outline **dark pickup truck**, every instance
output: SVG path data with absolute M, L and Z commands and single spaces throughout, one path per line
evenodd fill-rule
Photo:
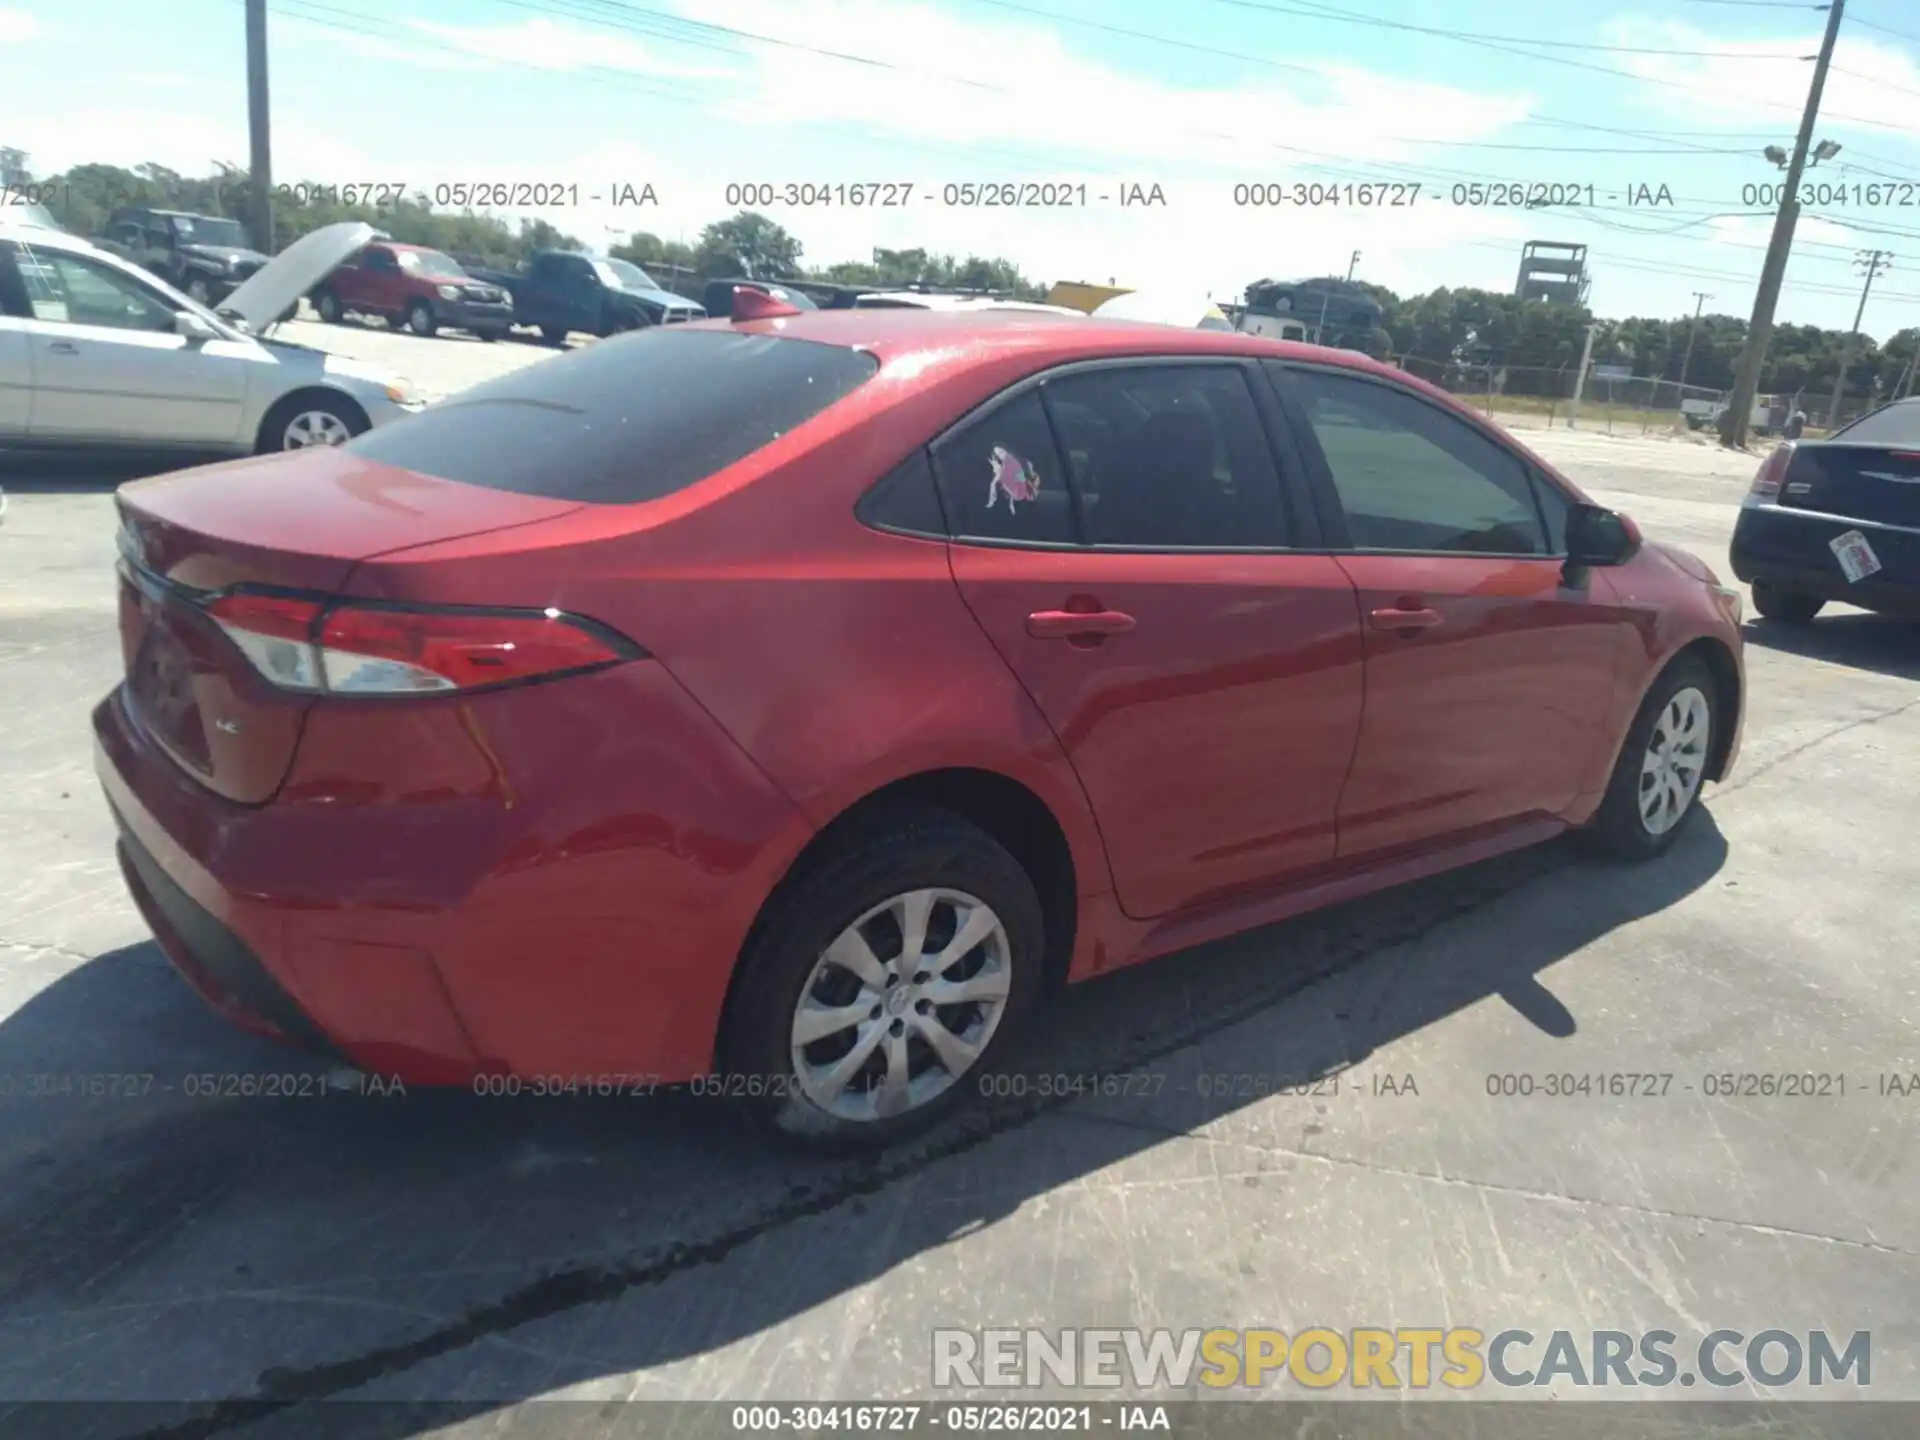
M 538 328 L 549 342 L 558 344 L 577 331 L 601 337 L 657 324 L 678 323 L 705 318 L 707 312 L 698 303 L 664 289 L 642 270 L 626 261 L 573 252 L 548 250 L 536 252 L 521 271 L 468 269 L 472 279 L 501 287 L 513 298 L 513 324 Z

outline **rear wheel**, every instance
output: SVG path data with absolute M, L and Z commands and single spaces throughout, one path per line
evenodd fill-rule
M 407 328 L 416 336 L 427 338 L 434 336 L 438 328 L 438 322 L 430 306 L 425 301 L 415 300 L 409 305 L 406 315 Z
M 1044 938 L 1041 906 L 1033 883 L 1009 851 L 975 825 L 945 811 L 904 807 L 873 816 L 806 863 L 768 905 L 743 953 L 722 1045 L 726 1067 L 777 1133 L 817 1149 L 881 1147 L 922 1128 L 972 1095 L 1039 992 Z
M 1750 587 L 1756 613 L 1764 618 L 1785 623 L 1805 623 L 1811 621 L 1824 606 L 1824 600 L 1818 597 L 1782 590 L 1769 583 L 1756 581 Z
M 1602 805 L 1581 836 L 1593 850 L 1620 859 L 1648 859 L 1667 848 L 1695 810 L 1720 725 L 1714 680 L 1702 662 L 1685 655 L 1671 664 L 1656 680 L 1630 726 Z
M 322 446 L 338 445 L 371 428 L 367 416 L 354 402 L 343 396 L 309 394 L 289 396 L 274 406 L 262 424 L 256 447 L 259 454 Z

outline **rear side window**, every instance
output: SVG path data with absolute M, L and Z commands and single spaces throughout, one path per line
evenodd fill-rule
M 947 436 L 934 449 L 934 460 L 945 514 L 954 537 L 1038 544 L 1072 544 L 1076 540 L 1072 500 L 1061 471 L 1057 448 L 1037 391 L 1029 390 Z
M 747 457 L 846 397 L 876 373 L 877 361 L 863 351 L 782 337 L 661 327 L 598 343 L 477 386 L 401 422 L 375 429 L 349 442 L 350 450 L 368 459 L 459 482 L 554 499 L 616 504 L 650 501 L 675 493 Z
M 1239 366 L 1118 366 L 1046 381 L 1045 400 L 1071 465 L 1086 520 L 1087 540 L 1096 545 L 1178 548 L 1270 547 L 1284 544 L 1279 476 L 1246 381 Z

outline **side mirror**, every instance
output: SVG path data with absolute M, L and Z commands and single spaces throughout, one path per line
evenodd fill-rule
M 219 338 L 219 332 L 200 315 L 193 311 L 175 311 L 173 327 L 174 332 L 191 340 L 203 342 Z
M 1583 502 L 1573 508 L 1568 517 L 1566 567 L 1570 575 L 1594 567 L 1617 567 L 1630 561 L 1641 549 L 1642 537 L 1636 524 L 1627 515 Z

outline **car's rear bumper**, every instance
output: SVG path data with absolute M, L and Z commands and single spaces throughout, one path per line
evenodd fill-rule
M 1744 583 L 1765 583 L 1782 590 L 1886 613 L 1920 616 L 1920 532 L 1843 517 L 1760 503 L 1741 508 L 1730 551 L 1730 565 L 1736 577 Z M 1883 568 L 1857 581 L 1849 580 L 1831 546 L 1833 539 L 1856 529 L 1866 538 Z
M 286 785 L 270 804 L 232 804 L 198 785 L 147 738 L 118 689 L 95 709 L 96 770 L 119 827 L 126 881 L 167 957 L 200 995 L 236 1024 L 413 1084 L 463 1084 L 480 1075 L 683 1080 L 708 1070 L 733 963 L 760 904 L 813 829 L 657 664 L 641 663 L 558 683 L 415 707 L 403 719 L 382 707 L 316 707 Z

